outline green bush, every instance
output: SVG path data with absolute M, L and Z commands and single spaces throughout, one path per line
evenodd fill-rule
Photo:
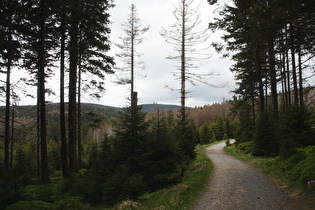
M 145 191 L 146 186 L 144 182 L 143 183 L 143 178 L 140 174 L 134 173 L 135 174 L 130 173 L 130 167 L 129 167 L 125 165 L 120 165 L 116 170 L 106 181 L 104 185 L 103 198 L 104 201 L 108 204 L 115 204 L 112 202 L 119 202 L 128 199 L 135 199 Z
M 225 142 L 226 146 L 230 146 L 231 144 L 230 140 L 228 138 Z
M 297 149 L 297 153 L 288 158 L 285 162 L 285 166 L 288 171 L 291 178 L 294 179 L 299 180 L 305 183 L 311 180 L 315 180 L 315 146 L 308 146 L 310 147 L 303 148 L 299 148 Z
M 20 189 L 22 198 L 24 200 L 30 201 L 35 200 L 40 200 L 49 201 L 51 200 L 47 200 L 51 197 L 51 191 L 48 186 L 42 185 L 27 185 L 29 186 L 25 186 Z
M 254 146 L 252 152 L 253 156 L 269 156 L 274 157 L 278 155 L 279 151 L 279 144 L 277 136 L 277 120 L 273 117 L 273 113 L 265 111 L 265 112 L 261 114 L 258 118 L 256 122 L 256 127 L 253 140 L 254 140 Z
M 38 200 L 34 200 L 32 201 L 19 201 L 16 203 L 6 208 L 8 210 L 35 210 L 33 209 L 40 210 L 49 210 L 54 209 L 54 205 L 51 203 Z
M 87 209 L 89 207 L 88 205 L 84 203 L 84 198 L 80 196 L 69 196 L 71 197 L 66 197 L 63 199 L 56 201 L 54 207 L 56 209 Z
M 280 155 L 284 160 L 296 153 L 296 148 L 310 146 L 314 145 L 314 138 L 315 134 L 312 128 L 313 119 L 311 118 L 311 114 L 306 107 L 301 106 L 295 107 L 293 106 L 288 109 L 280 112 L 279 117 L 280 121 L 279 126 L 279 130 L 280 134 L 279 136 L 281 141 L 280 150 Z
M 245 152 L 246 154 L 251 153 L 254 147 L 254 144 L 256 144 L 252 141 L 248 142 L 240 143 L 237 147 L 238 150 L 241 150 Z

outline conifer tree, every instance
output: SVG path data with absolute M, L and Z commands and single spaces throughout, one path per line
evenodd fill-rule
M 5 87 L 4 89 L 6 93 L 6 98 L 5 119 L 4 123 L 5 127 L 4 142 L 4 163 L 5 169 L 9 169 L 10 145 L 10 141 L 14 141 L 10 136 L 10 119 L 11 93 L 11 71 L 14 66 L 21 56 L 21 43 L 17 38 L 20 34 L 18 27 L 21 20 L 20 19 L 19 9 L 20 5 L 17 1 L 4 1 L 0 9 L 1 14 L 0 19 L 0 43 L 1 41 L 0 50 L 0 73 L 6 73 L 6 78 Z
M 23 25 L 25 30 L 23 31 L 24 39 L 24 47 L 25 51 L 24 56 L 24 68 L 29 69 L 34 79 L 29 81 L 29 83 L 37 84 L 38 93 L 37 97 L 38 117 L 38 132 L 40 139 L 40 152 L 41 158 L 40 163 L 41 173 L 40 175 L 43 183 L 49 182 L 48 160 L 47 153 L 46 111 L 46 101 L 45 96 L 48 91 L 45 87 L 46 79 L 51 73 L 51 69 L 49 68 L 52 64 L 52 49 L 56 48 L 57 41 L 55 23 L 56 25 L 56 19 L 52 12 L 52 3 L 46 0 L 39 1 L 29 1 L 23 4 L 24 14 L 24 20 Z
M 70 62 L 69 71 L 69 167 L 71 172 L 78 171 L 77 142 L 78 144 L 77 127 L 77 87 L 78 69 L 98 77 L 98 81 L 93 79 L 89 81 L 90 86 L 86 89 L 96 89 L 102 93 L 104 90 L 104 83 L 103 81 L 106 73 L 113 73 L 112 69 L 114 64 L 113 57 L 107 55 L 106 52 L 108 52 L 110 48 L 108 36 L 110 30 L 108 27 L 109 23 L 109 16 L 108 9 L 112 7 L 111 1 L 97 0 L 82 1 L 78 0 L 73 0 L 69 2 L 70 11 L 69 26 L 70 24 L 69 34 L 70 38 L 69 47 L 69 58 Z
M 126 36 L 118 38 L 123 42 L 115 45 L 123 52 L 117 54 L 117 56 L 121 61 L 123 63 L 118 66 L 118 70 L 123 71 L 130 73 L 130 76 L 127 76 L 127 78 L 119 78 L 118 84 L 130 84 L 130 97 L 131 105 L 132 107 L 135 99 L 133 95 L 134 94 L 135 80 L 135 72 L 137 68 L 145 68 L 142 62 L 135 60 L 141 56 L 137 49 L 138 45 L 140 45 L 143 41 L 143 35 L 149 30 L 150 26 L 143 27 L 141 26 L 139 17 L 138 16 L 136 7 L 133 3 L 129 8 L 130 10 L 127 21 L 122 24 L 125 35 Z
M 175 55 L 171 55 L 166 58 L 176 61 L 178 64 L 178 71 L 174 72 L 174 76 L 180 81 L 181 109 L 181 115 L 182 125 L 187 124 L 186 119 L 185 103 L 187 90 L 186 83 L 187 81 L 193 84 L 197 82 L 205 83 L 209 85 L 211 84 L 205 80 L 214 75 L 211 72 L 207 73 L 198 72 L 194 71 L 199 66 L 202 59 L 208 58 L 203 51 L 208 47 L 205 47 L 205 43 L 210 35 L 207 32 L 208 29 L 206 28 L 202 30 L 196 29 L 200 24 L 200 16 L 198 12 L 198 7 L 195 7 L 192 0 L 180 0 L 176 6 L 175 4 L 175 9 L 173 13 L 176 21 L 173 25 L 171 25 L 169 30 L 163 28 L 161 35 L 165 40 L 168 43 L 174 47 Z M 185 129 L 182 126 L 183 134 Z
M 209 127 L 210 126 L 206 123 L 205 123 L 200 127 L 199 131 L 200 135 L 200 144 L 209 144 L 210 142 L 211 137 L 211 133 Z

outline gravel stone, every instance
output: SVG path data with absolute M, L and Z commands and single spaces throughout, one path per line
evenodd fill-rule
M 236 209 L 249 210 L 292 210 L 298 210 L 309 209 L 294 197 L 291 197 L 282 190 L 278 188 L 273 184 L 261 173 L 250 166 L 233 157 L 226 154 L 223 149 L 225 143 L 223 142 L 212 146 L 206 149 L 206 153 L 212 161 L 214 165 L 214 171 L 211 180 L 204 193 L 197 201 L 193 207 L 194 210 L 226 210 Z

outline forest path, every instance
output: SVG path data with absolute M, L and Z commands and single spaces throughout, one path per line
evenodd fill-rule
M 212 161 L 214 165 L 214 171 L 211 180 L 202 196 L 196 202 L 192 209 L 197 210 L 214 210 L 221 209 L 219 210 L 243 209 L 254 210 L 256 209 L 263 210 L 294 209 L 295 210 L 308 209 L 294 198 L 291 198 L 284 192 L 271 183 L 264 175 L 250 166 L 233 157 L 226 154 L 223 149 L 226 143 L 224 142 L 212 146 L 206 149 L 206 153 Z

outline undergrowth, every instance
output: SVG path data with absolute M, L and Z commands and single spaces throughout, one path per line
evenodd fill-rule
M 213 168 L 213 164 L 204 152 L 205 149 L 213 144 L 208 145 L 204 145 L 196 147 L 197 156 L 195 160 L 190 164 L 184 175 L 182 182 L 172 187 L 148 194 L 142 195 L 138 201 L 126 201 L 120 204 L 112 209 L 139 209 L 143 210 L 156 209 L 161 209 L 165 210 L 170 209 L 190 209 L 196 200 L 201 194 L 209 182 Z M 213 143 L 215 144 L 219 142 Z

